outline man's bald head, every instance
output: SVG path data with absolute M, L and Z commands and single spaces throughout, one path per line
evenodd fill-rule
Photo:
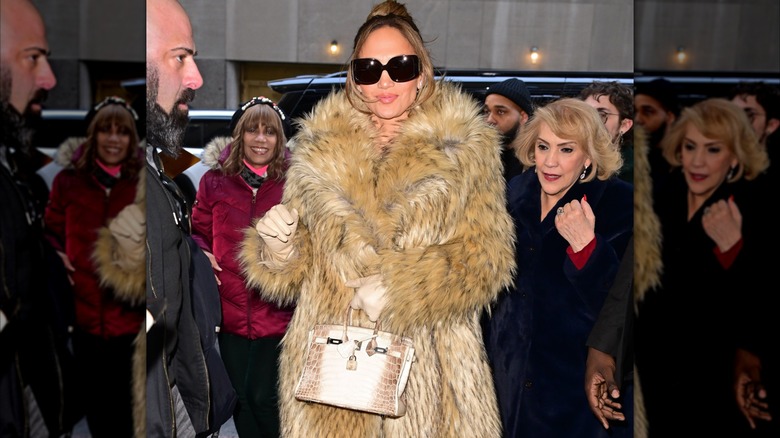
M 2 118 L 2 143 L 9 144 L 13 143 L 23 147 L 27 147 L 32 136 L 31 120 L 38 118 L 48 91 L 56 85 L 56 80 L 48 61 L 49 49 L 43 19 L 34 5 L 28 0 L 0 0 L 0 111 Z
M 194 41 L 191 23 L 186 12 L 177 0 L 147 0 L 147 138 L 150 143 L 166 149 L 175 156 L 179 152 L 188 120 L 189 103 L 193 100 L 196 90 L 202 86 L 203 82 L 194 59 L 197 52 Z
M 165 50 L 167 41 L 176 41 L 175 37 L 192 40 L 192 29 L 189 17 L 181 4 L 176 0 L 147 0 L 146 45 L 147 51 L 147 55 L 155 53 L 160 50 Z
M 42 17 L 34 5 L 28 0 L 1 0 L 0 5 L 0 67 L 2 71 L 2 100 L 21 114 L 29 111 L 40 112 L 40 102 L 45 96 L 45 92 L 57 84 L 48 62 L 49 47 Z
M 34 5 L 28 0 L 2 0 L 0 3 L 0 54 L 4 59 L 9 49 L 21 39 L 24 39 L 28 33 L 34 33 L 38 34 L 45 39 L 45 33 L 44 24 L 39 12 Z

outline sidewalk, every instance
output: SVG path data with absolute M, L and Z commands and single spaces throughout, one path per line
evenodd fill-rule
M 222 426 L 217 434 L 211 436 L 215 438 L 239 438 L 233 422 L 232 418 Z M 74 428 L 71 438 L 91 438 L 86 421 L 86 419 L 82 419 Z

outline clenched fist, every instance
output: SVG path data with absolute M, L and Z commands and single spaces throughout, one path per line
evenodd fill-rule
M 256 231 L 265 243 L 271 256 L 277 261 L 287 261 L 293 250 L 292 240 L 296 231 L 299 217 L 296 209 L 289 210 L 284 204 L 278 204 L 271 208 L 256 224 Z

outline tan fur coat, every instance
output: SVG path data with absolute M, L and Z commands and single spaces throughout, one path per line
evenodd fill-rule
M 653 208 L 652 191 L 652 181 L 650 175 L 650 166 L 648 158 L 649 148 L 645 133 L 640 126 L 634 126 L 634 151 L 635 155 L 634 164 L 634 233 L 635 247 L 634 282 L 634 295 L 635 303 L 642 300 L 645 294 L 659 285 L 662 268 L 661 253 L 661 237 L 660 222 Z M 648 433 L 648 426 L 644 406 L 639 374 L 635 366 L 634 371 L 635 405 L 635 438 L 646 438 Z
M 262 288 L 265 298 L 281 304 L 297 303 L 297 309 L 285 337 L 280 360 L 280 401 L 284 437 L 499 437 L 501 433 L 494 388 L 484 349 L 479 321 L 481 311 L 511 282 L 514 269 L 514 227 L 506 210 L 498 133 L 485 123 L 475 100 L 452 85 L 440 82 L 436 95 L 422 107 L 413 111 L 386 152 L 377 151 L 372 137 L 378 135 L 368 116 L 353 109 L 342 92 L 324 99 L 301 124 L 282 202 L 300 212 L 300 222 L 293 242 L 298 254 L 284 267 L 275 269 L 258 263 L 265 258 L 265 246 L 254 230 L 248 228 L 241 255 L 249 283 Z M 406 390 L 408 412 L 396 420 L 296 400 L 293 393 L 302 368 L 308 331 L 315 323 L 340 323 L 355 291 L 343 284 L 348 280 L 380 273 L 388 300 L 381 316 L 383 329 L 413 337 L 417 355 Z M 359 325 L 373 326 L 360 311 Z

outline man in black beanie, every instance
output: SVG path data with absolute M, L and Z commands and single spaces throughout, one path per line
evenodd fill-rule
M 511 78 L 490 87 L 487 92 L 485 100 L 485 113 L 488 123 L 496 127 L 502 136 L 502 159 L 504 176 L 507 183 L 515 176 L 523 172 L 523 166 L 517 158 L 511 145 L 520 130 L 521 126 L 525 124 L 533 114 L 534 110 L 530 95 L 523 81 L 515 78 Z

